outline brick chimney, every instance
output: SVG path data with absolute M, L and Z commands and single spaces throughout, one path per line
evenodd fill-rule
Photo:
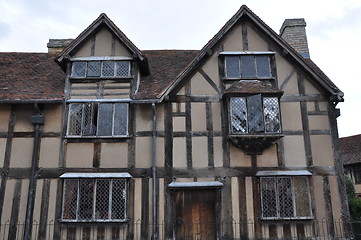
M 307 40 L 306 29 L 306 23 L 304 19 L 302 18 L 298 18 L 296 19 L 286 19 L 283 24 L 280 30 L 280 36 L 285 40 L 299 53 L 305 58 L 310 58 L 310 57 Z
M 74 39 L 49 39 L 49 43 L 47 45 L 48 49 L 48 53 L 58 53 L 62 52 L 62 50 L 68 46 L 73 40 Z

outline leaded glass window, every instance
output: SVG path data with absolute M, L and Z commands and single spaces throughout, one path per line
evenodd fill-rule
M 298 218 L 303 219 L 311 218 L 312 216 L 309 185 L 307 176 L 297 176 L 293 177 L 289 176 L 279 176 L 275 177 L 260 177 L 261 203 L 262 219 L 294 219 Z
M 62 216 L 62 221 L 80 221 L 84 222 L 109 221 L 127 221 L 127 179 L 115 178 L 110 179 L 104 178 L 82 178 L 76 179 L 71 179 L 64 179 L 63 201 Z
M 238 79 L 242 78 L 243 79 L 251 79 L 268 78 L 272 78 L 270 63 L 270 55 L 254 54 L 256 55 L 250 54 L 244 54 L 246 55 L 230 56 L 225 56 L 225 78 L 234 79 L 232 78 Z
M 264 97 L 260 94 L 250 96 L 246 97 L 234 97 L 230 98 L 230 130 L 231 134 L 245 134 L 250 133 L 254 134 L 261 133 L 268 133 L 270 134 L 281 133 L 280 113 L 279 108 L 279 102 L 278 98 L 274 97 Z
M 90 102 L 88 103 L 73 103 L 69 104 L 67 132 L 67 137 L 122 137 L 128 135 L 128 103 L 102 103 Z
M 123 60 L 121 61 L 105 60 L 107 61 L 74 61 L 72 64 L 72 68 L 71 77 L 77 78 L 92 77 L 131 77 L 131 66 L 130 61 Z

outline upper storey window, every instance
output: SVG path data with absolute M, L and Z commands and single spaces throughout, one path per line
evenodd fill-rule
M 234 134 L 266 133 L 281 133 L 281 128 L 278 97 L 262 97 L 260 93 L 259 94 L 246 97 L 234 97 L 230 98 L 231 126 L 231 133 Z
M 273 56 L 273 52 L 223 52 L 222 55 L 225 55 L 224 60 L 224 75 L 225 79 L 268 79 L 272 78 L 271 66 L 270 61 L 271 63 L 271 56 Z
M 109 60 L 101 61 L 96 60 L 94 61 L 74 61 L 72 64 L 72 68 L 71 77 L 79 78 L 90 77 L 131 77 L 131 66 L 130 61 L 126 60 Z

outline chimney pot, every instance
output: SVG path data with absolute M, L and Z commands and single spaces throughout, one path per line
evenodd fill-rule
M 67 47 L 73 40 L 74 39 L 49 39 L 49 43 L 47 45 L 48 49 L 48 53 L 59 53 L 63 51 L 63 49 Z
M 304 19 L 305 18 L 297 18 L 295 19 L 285 19 L 285 20 L 280 30 L 280 36 L 285 40 L 299 53 L 305 58 L 310 58 L 306 32 L 306 23 Z

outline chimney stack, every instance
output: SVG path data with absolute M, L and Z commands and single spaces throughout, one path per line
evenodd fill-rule
M 62 50 L 66 48 L 73 40 L 74 39 L 49 39 L 49 43 L 47 45 L 48 49 L 48 53 L 58 53 L 62 52 Z
M 285 20 L 280 30 L 280 36 L 287 42 L 299 53 L 305 58 L 310 58 L 310 57 L 307 40 L 306 29 L 306 23 L 304 19 L 302 18 L 298 18 L 296 19 L 285 19 Z

